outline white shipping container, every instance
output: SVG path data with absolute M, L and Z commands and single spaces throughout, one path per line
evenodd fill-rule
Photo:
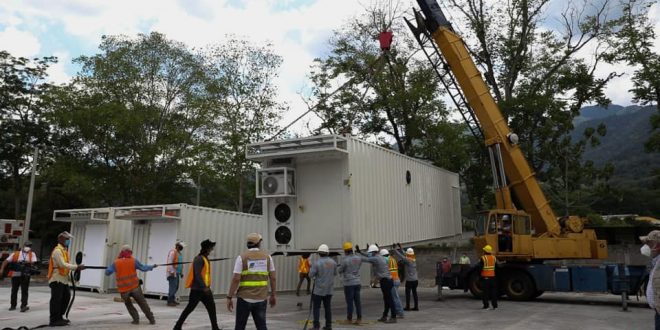
M 90 209 L 55 210 L 53 214 L 53 221 L 72 223 L 69 231 L 74 237 L 69 248 L 72 260 L 79 251 L 83 252 L 83 263 L 87 265 L 102 266 L 111 262 L 118 254 L 127 237 L 131 236 L 131 223 L 113 221 L 110 216 L 112 208 L 98 208 Z M 104 271 L 99 269 L 88 269 L 82 272 L 78 286 L 102 292 L 116 290 L 116 284 L 114 276 L 105 276 Z
M 204 239 L 209 239 L 217 243 L 211 258 L 227 257 L 227 260 L 212 262 L 212 289 L 215 294 L 226 294 L 229 288 L 236 256 L 246 250 L 246 235 L 253 232 L 263 233 L 264 225 L 262 216 L 183 204 L 170 204 L 166 205 L 136 206 L 114 208 L 114 217 L 117 221 L 131 220 L 133 228 L 133 236 L 127 243 L 132 245 L 134 256 L 143 263 L 152 264 L 166 264 L 168 252 L 173 249 L 177 238 L 188 244 L 182 253 L 182 261 L 192 261 L 201 249 L 200 244 Z M 168 294 L 168 283 L 166 277 L 166 267 L 159 267 L 150 272 L 138 274 L 144 281 L 144 290 L 146 294 L 164 297 Z M 179 295 L 188 297 L 189 291 L 184 285 L 191 265 L 184 265 L 184 279 L 180 280 Z M 276 268 L 280 264 L 276 262 Z
M 431 165 L 427 163 L 351 137 L 330 135 L 296 139 L 249 144 L 246 151 L 247 158 L 261 162 L 261 167 L 257 172 L 257 196 L 263 198 L 263 208 L 268 234 L 266 238 L 270 251 L 313 251 L 323 242 L 335 251 L 340 250 L 343 241 L 351 241 L 366 248 L 366 243 L 379 242 L 382 246 L 400 242 L 409 245 L 458 235 L 462 232 L 461 225 L 459 179 L 457 174 Z

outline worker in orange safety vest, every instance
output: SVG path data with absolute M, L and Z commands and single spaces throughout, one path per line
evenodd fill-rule
M 497 298 L 498 294 L 497 289 L 497 282 L 495 270 L 497 263 L 496 257 L 492 255 L 493 250 L 490 245 L 487 245 L 483 248 L 484 254 L 480 259 L 480 261 L 477 267 L 480 272 L 482 295 L 483 309 L 487 309 L 491 310 L 498 308 Z M 489 308 L 489 300 L 492 306 Z
M 132 256 L 132 248 L 128 245 L 123 245 L 118 257 L 105 271 L 106 277 L 116 272 L 116 281 L 117 289 L 129 313 L 133 320 L 131 324 L 139 324 L 139 315 L 132 303 L 131 297 L 135 300 L 151 324 L 155 324 L 155 319 L 145 298 L 141 288 L 137 274 L 137 269 L 144 272 L 153 270 L 158 265 L 143 265 L 137 259 Z
M 174 330 L 180 330 L 188 315 L 195 309 L 199 302 L 203 303 L 208 313 L 212 330 L 221 330 L 217 323 L 216 309 L 212 290 L 211 289 L 211 266 L 208 257 L 214 249 L 216 243 L 208 239 L 201 242 L 201 249 L 199 254 L 195 257 L 191 266 L 185 282 L 185 287 L 190 289 L 190 291 L 188 303 L 174 326 Z
M 300 294 L 300 289 L 304 280 L 308 281 L 307 282 L 307 294 L 310 295 L 310 279 L 309 274 L 311 265 L 309 260 L 310 254 L 306 253 L 299 256 L 298 268 L 299 280 L 296 291 L 296 295 L 299 296 Z
M 9 271 L 7 276 L 11 278 L 11 284 L 10 311 L 15 310 L 17 305 L 17 298 L 19 287 L 21 290 L 21 302 L 20 311 L 25 312 L 29 310 L 28 303 L 28 291 L 33 268 L 38 261 L 36 254 L 31 250 L 32 244 L 30 241 L 26 241 L 22 250 L 13 252 L 3 261 L 0 267 L 0 274 L 4 274 L 5 267 L 9 265 Z

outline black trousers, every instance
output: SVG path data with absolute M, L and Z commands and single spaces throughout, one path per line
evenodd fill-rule
M 418 296 L 417 292 L 418 282 L 417 280 L 415 281 L 406 281 L 405 284 L 405 290 L 406 308 L 410 308 L 410 300 L 411 292 L 414 302 L 414 308 L 418 308 Z
M 58 282 L 53 282 L 49 284 L 51 290 L 50 306 L 50 323 L 52 323 L 63 319 L 70 300 L 70 290 L 69 285 Z
M 201 290 L 191 290 L 187 306 L 186 307 L 180 316 L 174 328 L 175 329 L 180 329 L 188 316 L 197 306 L 200 301 L 202 302 L 206 309 L 208 313 L 212 328 L 213 329 L 219 329 L 217 322 L 216 311 L 214 299 L 211 293 L 206 293 Z
M 21 307 L 26 307 L 28 304 L 28 292 L 30 280 L 30 276 L 19 276 L 15 277 L 12 277 L 11 282 L 11 294 L 10 303 L 11 307 L 17 307 L 17 299 L 19 286 L 21 290 Z
M 482 297 L 483 307 L 488 309 L 489 305 L 489 300 L 491 303 L 493 308 L 498 308 L 497 298 L 498 294 L 497 287 L 497 281 L 495 277 L 482 277 L 481 279 Z
M 393 281 L 389 278 L 380 278 L 380 286 L 382 293 L 383 297 L 384 305 L 383 317 L 386 318 L 389 311 L 392 318 L 396 318 L 396 313 L 392 295 Z

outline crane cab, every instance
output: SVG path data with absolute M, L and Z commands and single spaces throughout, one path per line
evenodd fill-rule
M 509 210 L 496 210 L 484 211 L 477 216 L 474 241 L 477 252 L 481 254 L 482 248 L 486 245 L 491 245 L 496 256 L 501 259 L 516 259 L 529 260 L 533 258 L 532 230 L 531 222 L 531 218 L 525 211 Z

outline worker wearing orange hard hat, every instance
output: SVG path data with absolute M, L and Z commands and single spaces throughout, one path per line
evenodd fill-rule
M 484 254 L 480 259 L 479 263 L 477 266 L 480 271 L 482 294 L 483 309 L 487 309 L 491 310 L 498 308 L 497 299 L 497 282 L 495 268 L 496 270 L 497 260 L 493 254 L 493 250 L 490 245 L 486 245 L 483 249 Z M 489 307 L 489 300 L 491 305 Z

